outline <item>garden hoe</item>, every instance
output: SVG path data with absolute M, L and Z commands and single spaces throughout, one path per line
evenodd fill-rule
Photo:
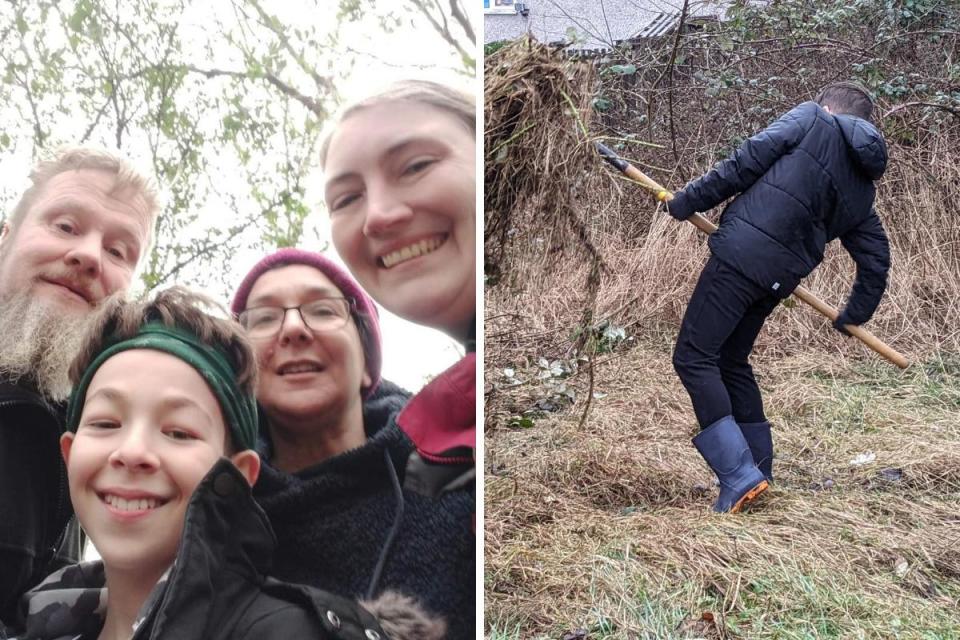
M 614 151 L 597 141 L 596 146 L 601 156 L 609 163 L 625 175 L 653 193 L 658 200 L 665 203 L 673 198 L 673 194 L 638 169 L 621 158 Z M 843 325 L 847 332 L 858 339 L 871 349 L 897 366 L 905 370 L 909 365 L 907 358 L 889 346 L 865 329 L 856 325 Z M 819 298 L 803 286 L 798 286 L 792 294 L 832 321 L 840 315 L 837 310 Z M 688 220 L 704 233 L 710 234 L 717 230 L 717 226 L 698 213 L 694 213 Z

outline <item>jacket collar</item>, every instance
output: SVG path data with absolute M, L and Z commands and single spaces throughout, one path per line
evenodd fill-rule
M 426 459 L 436 462 L 448 462 L 454 459 L 460 461 L 462 449 L 476 449 L 476 388 L 476 354 L 471 352 L 424 387 L 407 405 L 399 415 L 397 421 L 400 427 L 414 443 L 419 454 Z
M 0 402 L 12 402 L 20 404 L 35 405 L 53 412 L 58 412 L 57 405 L 50 403 L 32 388 L 22 383 L 16 383 L 4 380 L 0 380 Z
M 261 430 L 261 441 L 258 449 L 264 462 L 255 492 L 260 501 L 306 482 L 317 482 L 332 489 L 341 490 L 354 484 L 357 480 L 357 473 L 361 477 L 371 469 L 383 469 L 383 450 L 389 450 L 395 466 L 402 469 L 411 450 L 410 442 L 395 426 L 393 419 L 409 400 L 410 393 L 388 380 L 382 380 L 373 394 L 363 401 L 363 412 L 364 428 L 368 439 L 364 445 L 329 458 L 312 466 L 292 474 L 278 470 L 269 464 L 272 457 L 272 448 L 266 428 Z M 263 418 L 260 424 L 266 424 Z

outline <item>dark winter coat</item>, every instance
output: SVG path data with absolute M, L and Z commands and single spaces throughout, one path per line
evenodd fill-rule
M 377 620 L 356 603 L 300 585 L 287 584 L 264 576 L 271 564 L 275 540 L 265 514 L 255 503 L 245 479 L 229 460 L 221 459 L 201 482 L 190 501 L 175 562 L 147 598 L 134 625 L 133 640 L 153 639 L 204 640 L 331 638 L 357 638 L 386 637 Z M 16 637 L 22 640 L 84 640 L 96 638 L 101 630 L 107 602 L 103 564 L 98 561 L 69 566 L 54 574 L 24 597 L 25 631 Z M 369 629 L 379 636 L 367 635 Z
M 79 560 L 81 552 L 79 530 L 71 519 L 73 513 L 68 492 L 65 469 L 58 445 L 63 423 L 62 412 L 46 402 L 34 392 L 21 386 L 3 382 L 0 386 L 0 626 L 12 620 L 20 596 L 56 569 Z
M 433 497 L 404 486 L 406 465 L 414 446 L 397 427 L 396 417 L 409 395 L 388 381 L 383 381 L 375 393 L 364 401 L 364 423 L 368 441 L 362 446 L 290 475 L 265 464 L 253 493 L 269 516 L 280 542 L 273 574 L 285 580 L 305 583 L 351 598 L 375 595 L 387 588 L 415 598 L 430 613 L 440 616 L 449 624 L 447 638 L 457 640 L 475 637 L 475 538 L 470 525 L 475 504 L 472 483 Z
M 857 276 L 843 316 L 847 324 L 862 324 L 872 316 L 884 292 L 890 259 L 887 237 L 873 208 L 875 192 L 874 181 L 882 176 L 887 162 L 886 146 L 880 132 L 865 120 L 849 115 L 830 115 L 814 102 L 805 102 L 788 112 L 759 134 L 747 140 L 731 157 L 715 166 L 709 173 L 684 187 L 669 204 L 671 215 L 683 219 L 695 212 L 706 211 L 734 195 L 739 194 L 724 210 L 718 231 L 709 238 L 709 248 L 716 257 L 777 296 L 786 297 L 822 260 L 826 243 L 838 238 L 857 264 Z

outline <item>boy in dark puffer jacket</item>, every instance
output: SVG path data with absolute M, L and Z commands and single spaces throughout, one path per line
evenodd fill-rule
M 736 194 L 721 216 L 719 228 L 707 241 L 712 254 L 700 277 L 683 318 L 674 354 L 674 366 L 690 396 L 702 431 L 692 441 L 720 481 L 720 494 L 713 510 L 734 513 L 764 490 L 772 479 L 773 444 L 760 393 L 748 360 L 757 336 L 767 317 L 823 259 L 825 245 L 838 237 L 857 265 L 857 276 L 847 303 L 833 326 L 846 335 L 845 325 L 861 325 L 871 318 L 885 290 L 889 261 L 888 239 L 873 206 L 876 180 L 882 176 L 888 159 L 882 134 L 869 122 L 874 105 L 867 91 L 854 83 L 835 83 L 824 88 L 814 101 L 802 103 L 746 142 L 730 157 L 677 193 L 668 205 L 670 214 L 679 220 L 711 208 Z

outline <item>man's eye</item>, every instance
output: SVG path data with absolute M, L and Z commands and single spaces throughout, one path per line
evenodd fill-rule
M 125 251 L 122 248 L 112 247 L 107 249 L 107 252 L 111 255 L 121 260 L 125 259 L 126 255 Z
M 59 222 L 55 225 L 57 229 L 66 233 L 72 233 L 76 230 L 73 224 L 68 222 Z

